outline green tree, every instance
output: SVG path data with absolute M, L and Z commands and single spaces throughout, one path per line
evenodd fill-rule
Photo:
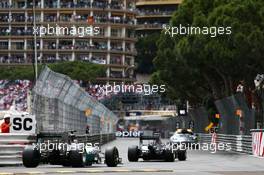
M 149 74 L 153 73 L 154 69 L 153 62 L 153 60 L 156 56 L 157 49 L 157 45 L 156 43 L 160 36 L 160 33 L 153 33 L 141 38 L 140 37 L 138 41 L 136 44 L 137 53 L 138 53 L 136 57 L 136 61 L 138 64 L 137 70 L 136 70 L 138 73 Z
M 65 62 L 49 64 L 47 66 L 53 71 L 67 75 L 73 79 L 77 80 L 94 81 L 95 81 L 97 77 L 103 77 L 105 76 L 106 68 L 105 66 L 96 64 L 78 61 L 74 61 L 72 62 Z M 12 80 L 21 79 L 34 80 L 34 71 L 33 66 L 17 66 L 15 67 L 11 66 L 7 66 L 5 67 L 1 67 L 0 75 L 0 79 L 7 79 Z M 40 70 L 46 65 L 39 65 L 38 69 Z
M 169 96 L 174 99 L 184 98 L 189 100 L 193 105 L 203 103 L 212 98 L 217 99 L 233 94 L 238 84 L 242 79 L 247 87 L 253 87 L 253 81 L 256 74 L 264 71 L 264 47 L 262 46 L 264 42 L 264 1 L 260 0 L 185 0 L 174 14 L 171 20 L 171 26 L 183 26 L 206 27 L 231 27 L 232 33 L 229 35 L 218 35 L 214 38 L 209 35 L 198 34 L 194 35 L 179 35 L 172 37 L 163 32 L 158 42 L 158 49 L 157 56 L 154 61 L 157 70 L 154 77 L 156 82 L 166 83 Z

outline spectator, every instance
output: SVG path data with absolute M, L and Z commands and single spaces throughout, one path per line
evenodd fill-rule
M 2 123 L 0 127 L 1 127 L 1 132 L 4 133 L 9 133 L 10 131 L 10 125 L 11 127 L 10 118 L 11 117 L 10 114 L 5 114 L 4 119 L 4 123 Z
M 244 82 L 242 81 L 240 81 L 239 85 L 237 87 L 236 92 L 239 93 L 243 93 L 244 91 L 244 84 L 243 86 Z

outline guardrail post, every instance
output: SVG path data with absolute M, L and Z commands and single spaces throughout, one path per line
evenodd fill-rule
M 242 143 L 242 135 L 238 135 L 237 137 L 236 135 L 236 151 L 239 152 L 243 152 Z

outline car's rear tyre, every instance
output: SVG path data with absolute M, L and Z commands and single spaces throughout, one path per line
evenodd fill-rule
M 27 147 L 23 150 L 22 157 L 22 161 L 24 166 L 28 168 L 34 168 L 38 166 L 40 162 L 41 155 L 39 151 L 40 150 L 34 149 L 35 148 L 30 146 L 28 147 Z
M 86 162 L 86 166 L 92 166 L 93 162 Z
M 187 154 L 186 150 L 180 150 L 178 153 L 178 160 L 181 161 L 185 161 L 187 158 Z
M 55 149 L 51 151 L 48 158 L 50 164 L 53 165 L 60 165 L 61 163 L 60 151 L 59 150 L 55 150 Z
M 77 151 L 73 150 L 69 152 L 69 160 L 72 167 L 83 167 L 84 165 L 83 158 L 82 154 Z
M 142 157 L 144 161 L 149 161 L 150 160 L 149 156 L 145 155 L 142 156 Z
M 64 160 L 62 163 L 62 166 L 65 167 L 70 167 L 71 165 L 71 164 L 68 160 Z
M 138 160 L 138 146 L 130 146 L 128 149 L 128 160 L 131 162 L 137 162 Z
M 111 147 L 113 148 L 107 148 L 105 151 L 105 163 L 106 163 L 108 167 L 116 167 L 118 165 L 119 161 L 119 156 L 118 149 L 115 147 Z
M 175 157 L 174 153 L 170 150 L 166 150 L 165 153 L 165 161 L 168 162 L 174 162 L 175 158 Z

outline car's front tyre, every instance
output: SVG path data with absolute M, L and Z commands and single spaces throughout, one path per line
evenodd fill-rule
M 178 160 L 181 161 L 185 161 L 187 158 L 187 151 L 185 150 L 182 150 L 178 151 Z
M 75 150 L 71 150 L 69 153 L 69 160 L 72 167 L 83 167 L 85 162 L 83 162 L 83 155 L 77 151 Z
M 128 149 L 128 160 L 131 162 L 137 162 L 138 160 L 138 146 L 130 146 Z
M 164 152 L 165 156 L 165 161 L 168 162 L 174 162 L 175 158 L 175 157 L 174 153 L 170 150 L 165 150 L 165 154 Z
M 119 161 L 119 153 L 117 148 L 115 147 L 111 147 L 113 148 L 107 148 L 105 152 L 105 163 L 106 163 L 108 167 L 116 167 L 118 165 Z

